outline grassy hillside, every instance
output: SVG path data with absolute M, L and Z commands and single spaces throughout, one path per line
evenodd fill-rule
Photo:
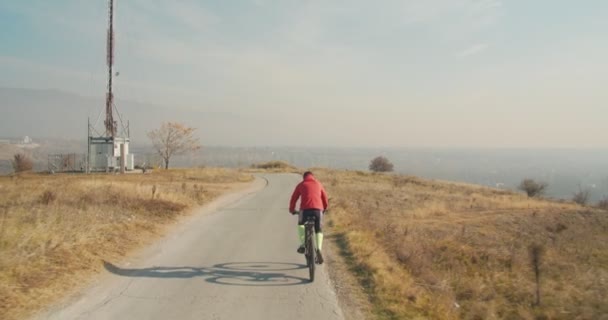
M 111 260 L 117 258 L 162 232 L 162 227 L 170 223 L 190 208 L 208 202 L 241 182 L 251 181 L 251 175 L 229 170 L 208 168 L 202 169 L 161 171 L 143 175 L 38 175 L 34 174 L 0 178 L 0 319 L 11 319 L 22 318 L 33 311 L 63 296 L 63 292 L 78 286 L 93 272 L 101 268 L 101 259 Z
M 531 199 L 517 193 L 462 184 L 424 180 L 413 177 L 375 174 L 360 172 L 316 170 L 316 175 L 325 185 L 332 200 L 328 222 L 332 232 L 329 238 L 337 242 L 374 306 L 373 315 L 379 319 L 599 319 L 608 315 L 608 212 L 579 206 L 571 203 Z M 540 305 L 537 300 L 537 269 Z

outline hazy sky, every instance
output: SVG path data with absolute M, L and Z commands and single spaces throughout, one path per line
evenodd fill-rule
M 280 0 L 204 1 L 116 0 L 116 69 L 119 73 L 114 90 L 119 98 L 183 108 L 234 113 L 251 122 L 246 131 L 234 128 L 235 135 L 265 138 L 258 145 L 395 146 L 505 147 L 608 147 L 608 0 L 394 0 L 372 1 L 346 0 Z M 105 78 L 105 33 L 107 18 L 107 0 L 0 0 L 0 87 L 52 88 L 94 97 L 103 97 Z

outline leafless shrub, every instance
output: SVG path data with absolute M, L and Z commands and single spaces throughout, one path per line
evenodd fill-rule
M 334 187 L 338 185 L 339 182 L 338 179 L 334 178 L 332 178 L 328 180 L 329 184 Z
M 290 164 L 284 161 L 270 161 L 268 162 L 260 163 L 251 165 L 251 168 L 258 169 L 293 169 L 294 167 Z
M 558 234 L 568 229 L 568 227 L 564 224 L 560 222 L 561 223 L 558 223 L 554 226 L 546 226 L 545 229 L 550 232 L 553 233 Z M 552 237 L 551 235 L 550 237 Z
M 572 200 L 576 203 L 584 206 L 588 203 L 590 195 L 590 190 L 588 189 L 583 189 L 583 188 L 579 186 L 579 190 L 578 191 L 574 193 Z
M 608 210 L 608 195 L 606 195 L 598 202 L 597 207 L 604 210 Z
M 30 171 L 33 169 L 33 162 L 27 155 L 23 154 L 15 154 L 12 163 L 14 171 L 17 173 L 21 172 Z
M 394 167 L 392 163 L 385 157 L 381 156 L 379 156 L 370 161 L 369 170 L 370 170 L 374 172 L 392 172 Z
M 411 183 L 416 183 L 415 178 L 414 178 L 410 176 L 396 175 L 393 179 L 393 185 L 396 187 L 402 187 L 407 185 Z
M 52 191 L 51 190 L 47 190 L 42 194 L 40 198 L 40 202 L 43 204 L 48 205 L 53 202 L 57 198 L 56 194 Z
M 535 180 L 531 179 L 524 179 L 520 184 L 517 189 L 524 191 L 528 196 L 529 197 L 534 197 L 543 195 L 549 185 L 545 182 L 536 182 Z
M 4 234 L 5 227 L 7 223 L 6 222 L 8 215 L 8 211 L 9 211 L 8 207 L 5 207 L 3 211 L 2 219 L 0 225 L 0 239 L 2 239 Z

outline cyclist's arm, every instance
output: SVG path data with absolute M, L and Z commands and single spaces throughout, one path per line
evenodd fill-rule
M 322 186 L 321 189 L 321 198 L 323 203 L 324 209 L 324 211 L 327 210 L 328 206 L 328 200 L 326 192 L 324 188 Z
M 299 185 L 295 188 L 290 200 L 289 211 L 291 213 L 293 213 L 295 210 L 295 206 L 297 201 L 301 194 L 300 185 L 298 184 Z

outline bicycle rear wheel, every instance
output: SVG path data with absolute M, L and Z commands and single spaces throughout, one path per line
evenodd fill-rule
M 314 282 L 315 272 L 315 251 L 314 247 L 312 227 L 308 225 L 306 234 L 306 254 L 307 262 L 309 270 L 309 274 L 310 282 Z

